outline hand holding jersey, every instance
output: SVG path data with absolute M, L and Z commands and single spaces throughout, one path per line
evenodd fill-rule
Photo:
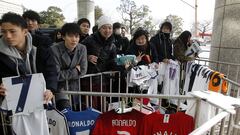
M 5 96 L 6 95 L 5 91 L 6 93 L 6 89 L 3 85 L 2 83 L 0 86 L 0 94 L 1 96 Z
M 46 90 L 46 84 L 44 78 L 42 74 L 30 74 L 32 75 L 27 75 L 23 77 L 22 76 L 8 77 L 2 78 L 1 92 L 2 90 L 4 95 L 6 95 L 5 99 L 7 102 L 7 109 L 13 111 L 13 114 L 20 112 L 26 114 L 24 113 L 28 113 L 32 112 L 37 109 L 42 108 L 44 103 L 47 103 L 52 99 L 53 95 L 51 91 L 50 90 Z M 42 94 L 42 97 L 38 96 Z

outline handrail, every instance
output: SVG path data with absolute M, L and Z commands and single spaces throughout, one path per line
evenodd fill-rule
M 107 72 L 102 72 L 90 74 L 85 74 L 87 75 L 80 76 L 80 78 L 92 77 L 102 75 L 107 74 L 120 73 L 120 71 L 105 71 Z
M 224 77 L 222 79 L 227 81 L 231 83 L 232 84 L 236 85 L 236 86 L 240 87 L 240 83 L 238 83 L 234 81 Z
M 209 120 L 201 126 L 199 127 L 189 134 L 190 135 L 201 135 L 205 133 L 211 128 L 224 118 L 229 115 L 229 113 L 224 111 L 220 113 L 213 117 L 213 118 Z
M 198 59 L 194 59 L 200 61 L 209 62 L 221 64 L 224 64 L 234 66 L 240 66 L 240 64 L 233 63 L 225 62 L 216 61 L 210 60 L 200 59 L 196 58 Z
M 167 99 L 171 98 L 180 99 L 196 99 L 196 98 L 192 96 L 180 95 L 171 95 L 155 94 L 142 94 L 126 93 L 114 93 L 100 92 L 102 93 L 96 92 L 76 91 L 62 91 L 61 93 L 73 95 L 81 95 L 96 96 L 100 96 L 117 97 L 129 97 L 146 98 L 158 98 Z

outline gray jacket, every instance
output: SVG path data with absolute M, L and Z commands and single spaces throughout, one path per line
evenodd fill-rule
M 86 74 L 87 70 L 87 53 L 86 48 L 84 45 L 80 44 L 77 45 L 74 51 L 74 54 L 72 60 L 71 59 L 66 48 L 63 41 L 52 46 L 51 47 L 51 51 L 53 52 L 54 60 L 55 62 L 58 75 L 58 90 L 60 91 L 67 90 L 74 91 L 78 91 L 79 89 L 79 77 Z M 68 99 L 68 97 L 62 94 L 57 94 L 56 96 L 56 100 L 63 99 Z M 76 69 L 76 65 L 80 65 L 80 72 Z M 67 82 L 68 84 L 68 85 L 66 84 Z

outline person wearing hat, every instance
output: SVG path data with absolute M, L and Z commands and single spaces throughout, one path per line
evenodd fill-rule
M 115 63 L 116 53 L 116 47 L 113 42 L 113 38 L 112 34 L 113 32 L 113 28 L 111 18 L 110 18 L 106 16 L 101 16 L 97 22 L 98 28 L 97 32 L 96 32 L 89 36 L 81 42 L 86 46 L 87 50 L 88 60 L 88 65 L 87 74 L 93 74 L 101 72 L 109 71 L 113 71 L 117 66 L 116 61 Z M 93 78 L 92 90 L 96 92 L 97 91 L 98 93 L 101 89 L 101 78 L 98 76 Z M 96 99 L 93 99 L 93 106 L 96 110 L 101 108 L 101 103 L 98 98 L 94 98 Z M 84 90 L 89 90 L 89 77 L 81 82 L 82 86 L 83 89 L 84 87 Z M 102 82 L 102 90 L 106 92 L 106 89 L 109 81 L 106 81 L 105 75 L 104 77 L 103 75 Z
M 85 39 L 85 38 L 89 36 L 90 25 L 90 21 L 86 18 L 83 18 L 79 19 L 77 23 L 80 27 L 80 38 L 79 43 Z
M 158 58 L 159 62 L 163 62 L 168 63 L 170 58 L 174 60 L 175 59 L 173 55 L 172 48 L 173 50 L 172 43 L 172 39 L 171 41 L 170 36 L 172 29 L 172 24 L 169 22 L 165 22 L 161 24 L 159 32 L 154 36 L 151 38 L 150 42 L 155 46 L 157 50 Z
M 148 37 L 148 31 L 147 31 L 142 28 L 138 28 L 134 34 L 133 37 L 131 44 L 126 53 L 126 54 L 135 55 L 136 55 L 136 61 L 132 64 L 139 65 L 144 65 L 149 64 L 153 62 L 159 63 L 158 59 L 156 49 L 154 45 L 149 42 Z
M 129 45 L 130 44 L 128 39 L 126 37 L 122 37 L 121 32 L 122 28 L 121 30 L 122 27 L 120 23 L 118 22 L 117 22 L 113 24 L 113 31 L 114 43 L 116 46 L 117 50 L 117 54 L 125 54 L 126 51 Z

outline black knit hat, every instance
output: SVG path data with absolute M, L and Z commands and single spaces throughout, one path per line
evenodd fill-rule
M 160 31 L 162 31 L 162 28 L 165 26 L 169 28 L 171 32 L 172 30 L 172 24 L 170 22 L 166 21 L 167 22 L 164 22 L 161 24 Z
M 122 23 L 116 22 L 113 24 L 113 29 L 116 29 L 121 28 L 122 25 L 120 24 Z
M 88 23 L 90 28 L 90 21 L 86 18 L 82 18 L 80 19 L 79 19 L 77 23 L 79 26 L 83 23 Z

